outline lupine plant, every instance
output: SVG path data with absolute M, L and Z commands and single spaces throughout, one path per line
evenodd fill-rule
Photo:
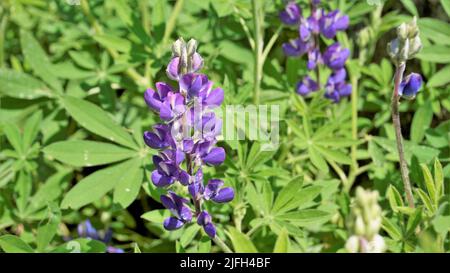
M 159 252 L 198 253 L 241 252 L 282 253 L 393 252 L 450 252 L 450 150 L 449 146 L 450 116 L 450 6 L 447 1 L 388 0 L 368 1 L 340 0 L 116 0 L 112 1 L 94 0 L 1 0 L 0 5 L 0 252 L 52 253 Z M 270 142 L 262 137 L 274 134 Z

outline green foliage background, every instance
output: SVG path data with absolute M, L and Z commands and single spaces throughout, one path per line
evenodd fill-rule
M 259 142 L 247 140 L 219 142 L 228 151 L 225 165 L 207 170 L 206 177 L 219 177 L 235 188 L 236 198 L 229 205 L 208 207 L 218 228 L 218 234 L 235 252 L 341 252 L 349 234 L 345 226 L 353 191 L 357 185 L 379 191 L 384 212 L 382 234 L 391 252 L 445 252 L 450 250 L 450 183 L 450 121 L 450 44 L 450 1 L 355 1 L 347 0 L 325 1 L 331 10 L 337 8 L 350 16 L 350 30 L 338 34 L 338 40 L 353 53 L 347 66 L 353 89 L 352 98 L 333 105 L 319 93 L 307 100 L 294 93 L 294 85 L 306 71 L 304 58 L 284 58 L 280 44 L 297 35 L 294 30 L 280 27 L 278 12 L 283 6 L 281 1 L 256 0 L 264 11 L 263 40 L 269 49 L 263 68 L 262 81 L 255 83 L 255 52 L 250 45 L 254 32 L 251 0 L 143 0 L 79 1 L 3 0 L 0 4 L 0 249 L 5 252 L 71 252 L 75 241 L 82 252 L 105 252 L 105 245 L 100 242 L 77 238 L 75 225 L 89 218 L 98 229 L 113 228 L 114 234 L 113 245 L 129 252 L 222 252 L 194 223 L 176 232 L 166 232 L 160 224 L 168 214 L 159 203 L 159 196 L 165 192 L 153 186 L 149 179 L 153 151 L 144 146 L 141 133 L 155 124 L 156 118 L 143 102 L 143 91 L 158 81 L 168 81 L 164 69 L 170 58 L 170 45 L 178 37 L 195 38 L 205 62 L 204 73 L 225 90 L 225 104 L 247 105 L 253 103 L 255 86 L 262 87 L 258 99 L 261 104 L 280 105 L 280 147 L 274 151 L 261 151 Z M 422 73 L 426 84 L 414 101 L 402 101 L 400 108 L 406 152 L 415 189 L 416 209 L 409 209 L 403 203 L 403 192 L 389 107 L 394 68 L 384 50 L 396 26 L 411 19 L 413 15 L 417 16 L 424 47 L 418 58 L 408 63 L 408 70 Z M 307 1 L 297 1 L 307 10 Z M 323 77 L 330 72 L 321 67 Z

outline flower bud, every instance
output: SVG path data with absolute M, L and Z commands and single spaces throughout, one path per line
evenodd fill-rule
M 413 58 L 417 53 L 419 53 L 422 48 L 422 45 L 421 40 L 419 36 L 417 36 L 411 40 L 409 51 L 408 58 L 409 59 Z
M 404 23 L 402 23 L 397 29 L 397 37 L 402 40 L 406 40 L 408 37 L 408 26 Z
M 172 54 L 177 57 L 181 56 L 183 49 L 186 45 L 183 39 L 184 38 L 180 38 L 174 42 L 172 46 Z
M 353 235 L 347 239 L 347 241 L 345 245 L 346 250 L 351 253 L 358 253 L 359 251 L 359 240 L 358 236 Z
M 187 52 L 188 56 L 193 56 L 196 52 L 197 48 L 197 44 L 198 44 L 196 40 L 194 39 L 190 39 L 188 43 L 187 44 Z

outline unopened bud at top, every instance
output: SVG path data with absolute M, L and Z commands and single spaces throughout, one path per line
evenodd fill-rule
M 196 52 L 197 48 L 197 44 L 198 44 L 196 40 L 192 39 L 188 41 L 187 46 L 187 52 L 188 56 L 193 56 Z
M 417 25 L 417 20 L 415 16 L 410 23 L 402 23 L 397 29 L 397 37 L 388 44 L 388 52 L 390 56 L 394 63 L 398 65 L 398 64 L 406 62 L 406 60 L 413 58 L 421 49 L 422 45 L 419 35 L 419 29 Z

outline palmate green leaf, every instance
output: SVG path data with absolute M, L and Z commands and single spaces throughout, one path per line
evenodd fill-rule
M 228 236 L 231 240 L 234 250 L 234 252 L 239 253 L 258 253 L 258 251 L 248 236 L 242 233 L 235 228 L 233 227 L 229 227 L 228 230 L 227 234 Z
M 411 0 L 401 0 L 401 1 L 403 5 L 412 15 L 419 16 L 417 9 L 414 2 Z
M 325 223 L 327 221 L 331 218 L 331 214 L 327 212 L 316 209 L 307 209 L 299 211 L 289 212 L 284 214 L 278 215 L 275 217 L 277 220 L 288 221 L 295 225 L 303 227 L 312 225 Z
M 18 154 L 23 154 L 22 141 L 22 136 L 21 136 L 19 128 L 14 124 L 10 123 L 6 123 L 3 127 L 3 131 L 8 141 L 14 149 Z
M 41 184 L 37 191 L 31 198 L 28 206 L 25 213 L 27 216 L 42 209 L 55 200 L 60 197 L 65 188 L 64 186 L 69 183 L 73 175 L 69 169 L 63 169 L 48 178 L 45 183 Z
M 450 45 L 450 24 L 442 20 L 431 18 L 421 18 L 418 20 L 418 24 L 420 31 L 421 36 L 431 40 L 437 44 Z
M 28 118 L 24 126 L 23 132 L 22 145 L 24 149 L 24 151 L 26 151 L 30 149 L 37 136 L 39 132 L 42 120 L 42 111 L 40 110 L 36 112 L 29 118 Z
M 422 171 L 425 183 L 426 188 L 428 192 L 428 194 L 435 207 L 437 207 L 438 201 L 438 197 L 436 193 L 436 188 L 433 177 L 432 177 L 431 173 L 426 164 L 421 164 Z
M 401 195 L 398 191 L 393 185 L 389 185 L 388 189 L 387 189 L 386 193 L 390 206 L 393 211 L 397 211 L 398 206 L 399 207 L 403 207 L 404 205 Z
M 352 162 L 350 157 L 344 153 L 337 150 L 333 150 L 319 145 L 315 145 L 314 148 L 318 151 L 328 160 L 334 161 L 338 163 L 345 164 L 351 164 Z
M 284 187 L 281 190 L 278 194 L 276 199 L 272 208 L 272 212 L 275 213 L 277 212 L 282 208 L 297 195 L 298 190 L 299 191 L 303 184 L 303 177 L 299 176 L 295 178 Z
M 40 45 L 36 40 L 29 32 L 22 29 L 20 32 L 20 38 L 22 50 L 26 60 L 30 65 L 36 75 L 40 77 L 56 91 L 61 93 L 62 89 L 61 84 L 58 79 L 51 70 L 51 65 L 52 65 L 45 52 Z
M 436 193 L 438 198 L 445 193 L 444 182 L 444 178 L 442 166 L 440 162 L 437 158 L 435 158 L 434 165 L 434 180 L 436 187 Z
M 446 66 L 438 71 L 439 72 L 434 73 L 428 81 L 427 84 L 428 87 L 437 87 L 447 85 L 450 81 L 450 65 L 448 65 Z
M 143 169 L 140 165 L 140 160 L 135 158 L 135 164 L 127 172 L 127 178 L 122 180 L 115 186 L 113 194 L 113 201 L 118 204 L 123 208 L 127 207 L 135 200 L 138 195 L 143 181 L 144 173 Z
M 188 226 L 190 227 L 185 228 L 180 238 L 180 243 L 183 248 L 186 248 L 193 240 L 197 234 L 200 230 L 200 226 L 195 224 L 193 225 Z
M 69 208 L 76 209 L 93 202 L 99 199 L 116 186 L 126 180 L 130 179 L 130 173 L 134 174 L 136 168 L 140 168 L 140 159 L 132 159 L 100 170 L 84 178 L 75 185 L 65 196 L 61 204 L 61 208 L 65 209 Z
M 404 141 L 405 157 L 408 162 L 411 160 L 412 155 L 416 155 L 419 160 L 423 162 L 427 162 L 439 155 L 440 151 L 437 149 L 422 145 L 418 145 L 412 142 L 408 141 Z M 395 140 L 388 139 L 381 137 L 375 137 L 371 138 L 379 145 L 383 148 L 389 152 L 397 155 L 398 154 Z
M 130 134 L 129 134 L 109 116 L 106 112 L 96 105 L 88 101 L 70 96 L 63 96 L 62 102 L 68 113 L 82 126 L 88 130 L 111 141 L 115 142 L 134 149 L 138 149 L 138 147 L 133 140 Z
M 8 69 L 0 68 L 0 94 L 20 99 L 26 99 L 30 100 L 42 97 L 48 97 L 50 98 L 54 96 L 53 92 L 41 81 L 27 74 L 20 72 Z
M 57 208 L 52 208 L 52 212 L 50 212 L 49 218 L 47 222 L 41 224 L 38 228 L 36 240 L 37 247 L 37 251 L 39 252 L 43 252 L 49 244 L 56 234 L 60 221 L 60 217 L 59 212 Z
M 132 43 L 128 40 L 119 37 L 114 35 L 104 34 L 98 34 L 94 36 L 93 35 L 94 41 L 95 40 L 103 46 L 107 48 L 111 48 L 121 52 L 127 53 L 128 51 L 129 53 L 132 48 Z
M 160 209 L 156 210 L 153 210 L 145 213 L 140 217 L 148 221 L 158 224 L 162 224 L 166 218 L 170 216 L 171 214 L 169 210 L 165 209 Z
M 449 63 L 450 61 L 450 46 L 442 45 L 434 45 L 430 46 L 425 46 L 417 56 L 420 59 L 424 61 L 432 62 L 437 63 Z
M 19 173 L 14 189 L 15 195 L 15 199 L 17 207 L 21 216 L 23 216 L 24 213 L 27 207 L 30 197 L 32 189 L 32 184 L 33 186 L 31 174 L 23 170 L 22 169 Z
M 28 244 L 18 237 L 16 236 L 7 234 L 7 235 L 0 236 L 0 247 L 4 252 L 9 253 L 33 253 L 34 251 Z
M 86 69 L 93 70 L 97 68 L 99 66 L 98 65 L 95 60 L 91 56 L 88 52 L 84 51 L 69 51 L 68 53 L 74 62 L 81 67 Z
M 416 230 L 416 228 L 420 225 L 422 218 L 422 207 L 421 209 L 420 207 L 415 209 L 414 213 L 413 213 L 409 216 L 407 224 L 405 237 L 408 237 L 414 234 Z
M 43 151 L 47 157 L 53 159 L 53 158 L 76 167 L 101 165 L 119 161 L 136 156 L 138 155 L 136 151 L 121 147 L 113 144 L 86 140 L 69 140 L 65 141 L 55 142 L 44 148 Z
M 302 189 L 296 193 L 295 197 L 293 198 L 288 202 L 281 208 L 278 210 L 278 214 L 280 214 L 297 208 L 306 206 L 318 196 L 323 188 L 322 186 L 317 186 L 313 185 L 315 186 L 310 186 Z
M 431 200 L 427 194 L 421 189 L 416 189 L 416 193 L 420 196 L 419 197 L 427 210 L 432 213 L 436 212 L 433 204 Z
M 198 245 L 198 253 L 210 253 L 211 249 L 211 240 L 208 236 L 204 236 L 199 240 Z
M 389 234 L 391 238 L 397 241 L 401 239 L 402 237 L 402 233 L 400 229 L 389 219 L 385 217 L 383 217 L 382 222 L 382 229 L 384 230 Z
M 289 238 L 287 230 L 284 227 L 279 234 L 274 246 L 273 253 L 287 253 L 289 249 Z
M 314 166 L 315 166 L 321 171 L 327 173 L 329 170 L 328 166 L 326 162 L 319 152 L 312 146 L 311 145 L 308 149 L 308 152 L 310 159 Z
M 432 106 L 430 102 L 427 102 L 419 107 L 419 108 L 415 113 L 412 122 L 410 135 L 411 139 L 413 142 L 420 143 L 423 138 L 425 134 L 425 130 L 429 128 L 430 125 L 433 118 L 433 110 Z

